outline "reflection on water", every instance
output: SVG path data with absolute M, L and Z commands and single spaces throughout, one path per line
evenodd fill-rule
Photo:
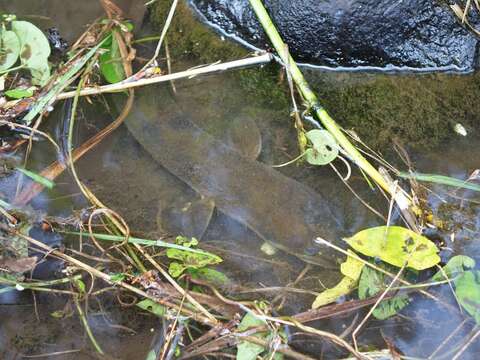
M 207 250 L 216 251 L 226 260 L 221 269 L 238 284 L 253 287 L 284 286 L 295 281 L 306 265 L 296 257 L 280 252 L 274 258 L 261 253 L 259 247 L 263 240 L 276 240 L 292 230 L 278 231 L 282 224 L 289 228 L 307 222 L 312 213 L 329 208 L 332 212 L 330 219 L 312 218 L 316 225 L 339 236 L 383 223 L 365 208 L 340 182 L 331 169 L 294 165 L 280 169 L 282 176 L 273 175 L 266 165 L 279 164 L 297 156 L 296 133 L 288 116 L 289 106 L 267 106 L 264 99 L 252 96 L 248 87 L 239 86 L 238 76 L 231 72 L 175 82 L 176 95 L 168 85 L 139 91 L 136 106 L 127 126 L 122 127 L 78 163 L 78 173 L 100 199 L 122 215 L 136 233 L 149 237 L 161 236 L 167 231 L 194 220 L 195 229 L 202 228 L 202 242 Z M 370 138 L 388 138 L 394 131 L 410 152 L 412 162 L 419 171 L 466 178 L 480 166 L 478 142 L 478 110 L 471 104 L 480 94 L 475 75 L 463 76 L 452 75 L 404 76 L 373 74 L 334 74 L 309 71 L 309 78 L 341 122 Z M 77 318 L 67 317 L 61 321 L 50 315 L 55 311 L 71 312 L 71 304 L 61 297 L 51 302 L 51 294 L 37 297 L 39 321 L 35 316 L 32 299 L 25 292 L 16 304 L 0 305 L 0 345 L 2 358 L 13 359 L 20 353 L 36 354 L 86 348 L 82 330 Z M 386 321 L 370 321 L 361 334 L 360 342 L 384 347 L 384 338 L 390 338 L 407 355 L 425 357 L 431 354 L 465 317 L 418 295 L 413 295 L 413 302 L 398 316 Z M 99 342 L 111 356 L 126 359 L 143 359 L 150 342 L 150 329 L 159 326 L 154 319 L 120 307 L 109 297 L 92 306 L 89 319 Z M 475 203 L 446 196 L 446 187 L 431 185 L 432 193 L 426 193 L 436 216 L 450 222 L 445 231 L 432 232 L 431 236 L 443 239 L 442 257 L 448 258 L 455 254 L 466 254 L 479 258 L 480 207 Z M 57 180 L 58 189 L 43 194 L 33 203 L 34 207 L 53 215 L 66 215 L 87 206 L 67 173 Z M 102 127 L 111 118 L 99 102 L 92 105 L 84 104 L 82 128 L 77 141 Z M 315 267 L 294 286 L 314 291 L 336 283 L 337 274 Z M 360 173 L 355 170 L 348 183 L 366 200 L 387 216 L 388 201 L 369 189 Z M 333 358 L 341 356 L 335 348 L 323 342 L 293 335 L 290 343 L 313 354 L 324 353 Z M 258 166 L 253 157 L 228 156 L 230 150 L 217 144 L 244 138 L 251 155 L 260 149 L 255 137 L 262 138 Z M 289 293 L 282 309 L 286 314 L 304 311 L 312 303 L 313 295 Z M 356 314 L 311 324 L 340 334 L 351 326 Z M 191 123 L 186 131 L 181 125 L 185 118 L 198 126 L 197 135 L 205 141 L 212 157 L 205 156 L 187 136 L 193 134 Z M 211 182 L 202 187 L 202 176 L 194 182 L 190 176 L 193 167 L 206 165 L 218 172 L 208 174 Z M 35 152 L 31 162 L 33 168 L 41 169 L 55 157 L 51 150 Z M 156 132 L 132 136 L 129 130 L 140 128 L 153 119 L 164 123 L 150 127 L 172 133 Z M 229 126 L 240 118 L 248 118 L 256 126 L 231 135 Z M 457 344 L 470 333 L 473 325 L 469 322 L 460 329 L 450 344 Z M 323 199 L 310 202 L 297 195 L 298 188 L 308 187 L 305 194 L 322 193 Z M 204 207 L 192 217 L 189 210 L 205 199 L 214 200 L 215 210 Z M 470 131 L 465 139 L 453 133 L 451 124 L 463 122 Z M 431 141 L 432 151 L 412 150 L 409 142 L 416 137 L 423 146 Z M 464 84 L 469 96 L 452 108 L 451 103 Z M 437 291 L 442 300 L 455 305 L 447 285 Z M 463 199 L 480 201 L 478 194 L 457 190 L 454 195 Z M 413 99 L 409 92 L 423 87 L 425 91 L 423 99 Z M 61 358 L 91 358 L 91 354 L 84 352 L 67 355 Z M 299 240 L 297 252 L 308 250 L 307 238 Z M 385 155 L 395 164 L 404 167 L 395 155 L 387 150 Z M 476 344 L 462 358 L 475 360 Z M 408 120 L 413 116 L 420 131 L 415 135 Z M 56 111 L 49 119 L 52 128 L 62 112 Z M 230 208 L 224 204 L 231 198 L 243 207 Z M 439 354 L 451 359 L 450 345 Z M 241 73 L 246 77 L 259 72 L 256 68 Z M 179 69 L 195 64 L 175 62 Z M 334 225 L 324 226 L 334 218 L 340 220 Z M 343 163 L 337 162 L 338 171 L 344 172 Z M 215 182 L 218 192 L 208 190 Z M 441 90 L 432 90 L 435 84 L 441 84 Z M 376 116 L 389 118 L 384 124 Z M 366 122 L 354 124 L 362 116 Z M 265 174 L 259 182 L 256 173 Z M 446 112 L 451 118 L 444 124 Z

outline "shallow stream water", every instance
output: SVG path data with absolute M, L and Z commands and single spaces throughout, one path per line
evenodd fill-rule
M 399 141 L 407 151 L 414 167 L 420 172 L 441 174 L 465 179 L 480 166 L 480 109 L 477 105 L 480 94 L 480 82 L 477 74 L 401 74 L 326 72 L 308 69 L 306 73 L 308 80 L 333 116 L 348 129 L 352 129 L 401 170 L 407 168 L 393 150 L 393 143 Z M 169 84 L 138 90 L 137 105 L 145 98 L 155 99 L 154 104 L 147 112 L 161 112 L 162 116 L 187 116 L 197 125 L 221 141 L 225 141 L 225 129 L 229 123 L 240 117 L 252 119 L 260 131 L 263 148 L 257 160 L 268 165 L 281 164 L 297 156 L 296 133 L 289 115 L 291 107 L 286 80 L 277 66 L 261 70 L 252 68 L 239 73 L 234 71 L 179 81 Z M 154 158 L 130 132 L 126 126 L 122 126 L 76 164 L 78 174 L 100 200 L 122 215 L 136 235 L 152 238 L 165 235 L 165 224 L 159 216 L 167 208 L 192 201 L 199 195 Z M 62 295 L 15 293 L 2 297 L 0 308 L 0 358 L 5 359 L 67 351 L 76 351 L 55 356 L 64 359 L 95 359 L 78 318 L 70 314 Z M 307 265 L 296 257 L 282 252 L 270 257 L 260 251 L 262 237 L 228 214 L 216 209 L 201 240 L 203 248 L 224 256 L 225 261 L 219 268 L 237 284 L 254 288 L 285 286 L 294 281 Z M 369 321 L 360 335 L 360 344 L 384 349 L 386 337 L 406 355 L 426 359 L 463 320 L 467 321 L 449 344 L 434 358 L 450 359 L 470 334 L 475 324 L 466 315 L 453 311 L 419 295 L 413 295 L 411 304 L 397 316 L 385 321 Z M 112 297 L 106 296 L 95 305 L 88 318 L 97 339 L 107 354 L 116 359 L 145 359 L 153 335 L 161 326 L 160 321 L 129 307 L 122 307 Z M 469 191 L 456 191 L 454 195 L 462 200 L 446 196 L 451 188 L 428 184 L 432 192 L 425 192 L 433 213 L 447 223 L 446 231 L 433 230 L 428 234 L 443 243 L 442 258 L 447 259 L 456 254 L 466 254 L 480 260 L 480 218 L 479 195 Z M 319 168 L 301 164 L 279 169 L 284 175 L 308 186 L 325 197 L 325 203 L 340 220 L 338 231 L 347 235 L 385 222 L 367 210 L 328 167 Z M 57 180 L 55 189 L 43 193 L 31 202 L 33 209 L 51 216 L 72 216 L 88 205 L 67 171 Z M 115 101 L 107 97 L 93 100 L 93 104 L 82 102 L 75 142 L 80 143 L 111 121 Z M 320 340 L 293 335 L 289 344 L 318 358 L 339 358 L 344 355 L 334 347 Z M 313 267 L 295 287 L 317 292 L 339 280 L 337 272 Z M 359 172 L 354 169 L 349 183 L 359 195 L 386 216 L 389 203 L 378 191 L 371 191 Z M 28 163 L 32 170 L 41 170 L 57 157 L 51 146 L 44 142 L 36 145 Z M 310 294 L 287 293 L 282 311 L 291 314 L 307 310 L 315 297 Z M 366 312 L 362 312 L 311 324 L 339 334 L 351 326 L 357 316 L 362 319 Z M 203 63 L 193 52 L 182 58 L 172 58 L 174 72 Z M 76 2 L 66 1 L 60 6 L 42 8 L 43 15 L 56 11 L 53 23 L 62 18 L 61 11 L 75 11 Z M 48 118 L 47 131 L 55 133 L 64 115 L 61 103 Z M 443 301 L 455 306 L 455 301 L 447 285 L 435 291 Z M 31 14 L 22 1 L 8 4 L 8 11 L 24 14 Z M 480 344 L 473 342 L 461 359 L 477 359 Z M 81 26 L 64 24 L 59 27 L 71 40 Z M 93 9 L 75 19 L 83 25 L 99 14 Z M 463 124 L 469 133 L 466 137 L 456 134 L 453 127 L 458 123 Z M 246 296 L 272 298 L 272 293 L 258 291 Z M 265 85 L 278 87 L 270 98 L 268 90 L 257 88 Z M 65 311 L 66 315 L 61 320 L 53 316 L 57 311 Z M 341 173 L 347 172 L 342 162 L 334 163 Z M 4 182 L 2 193 L 13 190 Z M 234 181 L 248 188 L 240 178 Z M 271 216 L 265 212 L 265 222 Z M 392 220 L 399 221 L 395 212 Z

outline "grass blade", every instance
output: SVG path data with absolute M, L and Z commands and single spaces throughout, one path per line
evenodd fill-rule
M 423 182 L 427 182 L 440 184 L 454 187 L 467 189 L 480 192 L 480 185 L 475 184 L 467 182 L 466 180 L 462 180 L 455 178 L 450 177 L 436 174 L 431 174 L 412 172 L 413 173 L 399 172 L 398 176 L 409 179 L 414 179 Z
M 29 170 L 23 168 L 17 167 L 16 170 L 17 170 L 33 180 L 34 181 L 40 184 L 49 189 L 51 189 L 55 186 L 54 182 L 38 174 Z
M 184 246 L 176 244 L 170 243 L 160 240 L 152 240 L 133 237 L 130 236 L 128 239 L 128 243 L 151 246 L 153 246 L 176 249 L 209 256 L 216 256 L 213 254 L 205 251 L 194 249 Z M 120 236 L 108 234 L 92 233 L 95 238 L 99 240 L 119 242 L 125 241 L 125 236 Z M 68 234 L 81 235 L 86 235 L 86 233 L 74 232 L 64 232 Z

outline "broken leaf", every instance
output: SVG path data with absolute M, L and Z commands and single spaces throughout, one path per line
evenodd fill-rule
M 362 272 L 359 283 L 358 290 L 358 296 L 362 300 L 376 295 L 384 291 L 388 286 L 388 282 L 391 279 L 386 279 L 384 274 L 369 267 L 365 267 Z M 384 300 L 378 304 L 372 313 L 377 319 L 384 320 L 396 314 L 409 303 L 409 299 L 407 295 L 398 295 L 391 299 Z
M 427 238 L 412 231 L 406 228 L 398 226 L 380 226 L 363 230 L 351 237 L 345 239 L 349 245 L 357 251 L 367 256 L 379 258 L 387 263 L 400 267 L 405 265 L 416 270 L 421 270 L 429 268 L 440 262 L 436 245 Z
M 338 146 L 335 140 L 331 134 L 326 130 L 313 129 L 307 132 L 305 135 L 312 145 L 312 147 L 307 149 L 305 153 L 305 158 L 308 163 L 314 165 L 325 165 L 329 163 L 335 159 L 338 155 Z
M 358 280 L 362 272 L 363 266 L 364 268 L 364 263 L 350 256 L 348 256 L 345 262 L 341 264 L 341 271 L 344 276 L 340 282 L 334 287 L 326 290 L 317 296 L 313 304 L 312 303 L 312 308 L 318 308 L 324 305 L 334 302 L 339 298 L 350 293 L 357 286 Z M 349 251 L 350 254 L 354 254 L 350 249 Z

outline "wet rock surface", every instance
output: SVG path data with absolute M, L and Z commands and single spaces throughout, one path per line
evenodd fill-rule
M 299 62 L 331 67 L 374 67 L 387 68 L 446 69 L 465 71 L 473 70 L 476 63 L 477 38 L 461 26 L 446 4 L 440 1 L 424 0 L 403 0 L 399 1 L 381 0 L 265 0 L 264 4 L 294 56 Z M 259 48 L 267 48 L 268 41 L 251 8 L 248 0 L 191 0 L 192 4 L 208 22 L 220 28 L 228 34 L 234 35 Z

